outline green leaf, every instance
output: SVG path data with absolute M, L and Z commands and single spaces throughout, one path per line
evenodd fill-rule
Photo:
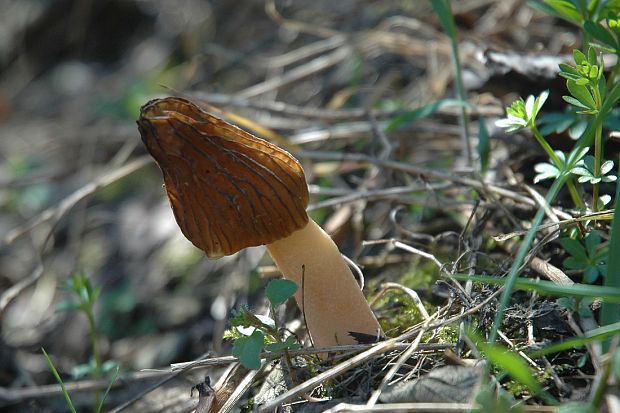
M 438 110 L 445 107 L 456 106 L 469 106 L 465 103 L 455 99 L 443 99 L 424 106 L 408 111 L 402 113 L 393 118 L 388 124 L 386 128 L 387 131 L 392 131 L 401 125 L 411 123 L 418 119 L 430 116 Z
M 561 63 L 560 62 L 559 66 L 561 70 L 560 75 L 566 78 L 572 79 L 575 80 L 580 79 L 583 77 L 582 76 L 578 70 L 574 67 L 567 64 Z
M 605 175 L 606 174 L 610 172 L 613 168 L 614 164 L 614 162 L 610 160 L 606 160 L 601 166 L 601 174 Z
M 114 371 L 112 370 L 117 371 L 120 367 L 118 362 L 113 360 L 108 360 L 103 363 L 101 368 L 103 373 L 107 375 L 109 372 Z
M 591 284 L 595 282 L 599 277 L 600 273 L 597 267 L 590 266 L 584 271 L 583 280 L 584 282 Z
M 576 310 L 576 300 L 573 298 L 565 297 L 561 297 L 556 300 L 556 303 L 572 312 Z
M 260 353 L 264 344 L 264 336 L 262 332 L 256 329 L 252 334 L 252 335 L 235 340 L 232 351 L 233 356 L 238 357 L 241 364 L 248 369 L 257 370 L 261 367 Z
M 558 168 L 548 163 L 539 163 L 534 166 L 534 170 L 538 173 L 534 178 L 534 183 L 538 183 L 538 182 L 546 179 L 555 178 L 559 176 L 560 172 Z
M 96 368 L 93 364 L 89 363 L 87 364 L 81 364 L 74 366 L 71 370 L 71 375 L 74 380 L 77 380 L 94 374 Z
M 594 257 L 597 249 L 601 242 L 601 237 L 599 232 L 593 229 L 585 238 L 585 245 L 588 257 Z
M 565 269 L 578 270 L 582 270 L 588 267 L 588 263 L 582 260 L 579 260 L 574 257 L 568 257 L 563 261 L 563 265 L 567 268 Z
M 595 23 L 591 21 L 586 21 L 584 24 L 584 30 L 593 38 L 601 42 L 606 45 L 610 46 L 613 48 L 617 48 L 617 43 L 614 37 L 599 23 Z
M 596 103 L 589 90 L 586 86 L 580 85 L 576 82 L 572 80 L 567 80 L 567 87 L 571 94 L 578 100 L 586 107 L 590 109 L 596 110 Z
M 578 66 L 588 62 L 586 57 L 584 53 L 581 50 L 577 49 L 573 49 L 573 57 L 575 62 Z
M 562 96 L 563 100 L 564 100 L 568 103 L 577 107 L 580 108 L 584 109 L 588 111 L 592 109 L 583 104 L 578 100 L 570 96 Z
M 547 346 L 539 350 L 530 353 L 527 355 L 534 359 L 547 355 L 584 346 L 595 341 L 601 341 L 616 336 L 620 333 L 620 322 L 615 323 L 590 330 L 584 332 L 582 336 L 567 338 L 562 341 Z
M 593 66 L 596 66 L 597 64 L 597 53 L 595 48 L 591 46 L 588 49 L 588 54 L 587 59 L 588 57 L 588 63 Z
M 284 279 L 276 279 L 269 282 L 266 288 L 265 292 L 267 297 L 271 303 L 273 307 L 276 307 L 283 303 L 293 295 L 297 291 L 298 287 L 296 283 L 290 280 Z
M 599 71 L 598 67 L 593 65 L 594 66 L 591 66 L 589 70 L 588 77 L 591 79 L 597 79 L 599 76 Z
M 528 119 L 532 122 L 534 122 L 547 99 L 549 95 L 549 91 L 545 89 L 539 96 L 535 97 L 531 95 L 528 98 L 526 102 L 526 114 L 528 115 Z
M 586 252 L 584 248 L 580 242 L 574 239 L 570 238 L 564 238 L 560 240 L 561 246 L 573 257 L 581 261 L 587 261 L 588 259 Z
M 535 7 L 551 15 L 557 16 L 578 26 L 580 26 L 583 19 L 581 15 L 574 5 L 565 0 L 546 0 L 542 3 L 537 1 L 532 4 Z

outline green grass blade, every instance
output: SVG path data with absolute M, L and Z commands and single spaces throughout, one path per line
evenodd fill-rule
M 72 413 L 77 413 L 77 412 L 73 404 L 70 396 L 59 374 L 52 361 L 47 353 L 44 348 L 41 348 L 48 365 L 54 376 L 60 385 L 67 404 L 69 408 Z
M 467 106 L 467 103 L 456 99 L 442 99 L 417 108 L 403 112 L 393 118 L 388 124 L 385 131 L 392 131 L 401 125 L 411 123 L 419 119 L 427 117 L 439 110 L 445 107 L 458 106 Z
M 116 381 L 118 379 L 120 368 L 118 365 L 114 374 L 98 406 L 97 405 L 96 413 L 100 413 L 102 409 L 106 399 L 113 385 Z
M 522 278 L 518 278 L 515 282 L 514 289 L 531 291 L 535 291 L 542 295 L 565 297 L 586 298 L 598 298 L 604 303 L 610 303 L 617 309 L 620 302 L 620 287 L 614 287 L 583 284 L 561 285 L 545 280 L 535 280 Z M 457 274 L 452 277 L 458 280 L 466 281 L 468 280 L 490 284 L 502 285 L 506 284 L 506 279 L 488 276 L 471 276 L 463 274 Z
M 480 342 L 476 344 L 483 353 L 494 365 L 498 367 L 520 383 L 526 386 L 534 394 L 538 394 L 542 392 L 541 385 L 535 380 L 531 369 L 523 359 L 518 355 L 509 351 L 502 346 L 495 344 L 488 344 Z
M 620 254 L 617 253 L 620 251 L 620 219 L 617 218 L 620 217 L 620 181 L 617 185 L 615 200 L 614 218 L 611 227 L 611 235 L 609 243 L 608 265 L 607 274 L 604 280 L 604 286 L 608 288 L 613 288 L 620 289 Z M 620 321 L 620 306 L 611 302 L 607 302 L 602 305 L 601 314 L 601 325 L 609 325 Z
M 583 336 L 567 338 L 561 342 L 555 343 L 528 354 L 530 358 L 535 359 L 546 355 L 580 347 L 595 341 L 605 340 L 620 334 L 620 322 L 601 327 L 585 332 Z
M 531 369 L 521 355 L 507 349 L 501 345 L 495 344 L 485 343 L 482 337 L 478 336 L 474 330 L 468 329 L 466 334 L 475 344 L 475 345 L 490 362 L 501 370 L 500 376 L 508 375 L 521 384 L 527 387 L 532 394 L 542 398 L 551 405 L 556 405 L 559 403 L 553 397 L 545 392 L 540 384 L 536 379 Z

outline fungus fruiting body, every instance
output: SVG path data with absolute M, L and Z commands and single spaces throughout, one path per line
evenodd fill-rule
M 143 142 L 161 169 L 167 193 L 178 224 L 185 236 L 211 259 L 229 255 L 249 246 L 265 245 L 284 277 L 296 282 L 299 287 L 295 299 L 303 312 L 313 344 L 318 347 L 357 343 L 355 337 L 365 336 L 376 337 L 383 335 L 380 326 L 334 242 L 307 214 L 308 191 L 303 170 L 298 161 L 286 151 L 205 112 L 190 101 L 180 98 L 171 97 L 151 101 L 142 107 L 138 123 Z

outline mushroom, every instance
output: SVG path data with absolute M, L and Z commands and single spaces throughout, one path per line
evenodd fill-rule
M 376 339 L 383 334 L 380 326 L 350 270 L 332 239 L 305 213 L 309 197 L 304 172 L 299 162 L 288 152 L 205 112 L 193 103 L 182 98 L 170 97 L 151 101 L 142 107 L 138 123 L 142 140 L 162 171 L 165 186 L 176 220 L 184 235 L 210 258 L 218 258 L 251 246 L 265 245 L 273 260 L 285 278 L 294 281 L 299 287 L 295 295 L 296 301 L 303 313 L 312 342 L 316 347 L 355 344 L 362 339 Z

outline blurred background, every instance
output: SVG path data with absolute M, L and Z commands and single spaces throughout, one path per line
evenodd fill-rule
M 422 1 L 343 1 L 60 0 L 0 0 L 0 387 L 0 405 L 10 411 L 67 411 L 58 392 L 52 397 L 10 391 L 56 383 L 40 349 L 44 346 L 63 378 L 91 378 L 93 353 L 88 317 L 79 308 L 80 292 L 89 290 L 101 361 L 111 361 L 125 372 L 167 367 L 171 363 L 192 360 L 205 353 L 228 355 L 231 347 L 221 339 L 231 309 L 246 304 L 259 313 L 266 308 L 261 294 L 266 278 L 277 275 L 260 247 L 212 262 L 184 238 L 175 223 L 162 186 L 161 175 L 141 144 L 135 122 L 141 105 L 158 96 L 179 95 L 205 101 L 245 117 L 285 137 L 288 142 L 275 142 L 300 155 L 311 188 L 312 215 L 327 228 L 345 253 L 364 266 L 371 291 L 379 280 L 408 280 L 410 286 L 430 290 L 437 268 L 413 257 L 388 251 L 384 245 L 362 246 L 362 240 L 399 236 L 399 227 L 430 235 L 461 230 L 462 219 L 450 212 L 450 205 L 469 203 L 444 186 L 441 194 L 423 177 L 338 159 L 337 154 L 360 154 L 457 172 L 463 156 L 456 107 L 439 107 L 432 116 L 401 124 L 390 132 L 387 144 L 382 131 L 398 113 L 454 96 L 449 44 L 429 3 Z M 492 135 L 493 120 L 503 115 L 503 106 L 518 95 L 553 88 L 557 61 L 511 64 L 511 58 L 533 54 L 559 56 L 579 45 L 574 30 L 527 6 L 526 1 L 463 0 L 452 4 L 459 31 L 466 84 L 475 113 L 486 118 Z M 516 170 L 540 156 L 525 151 L 509 160 Z M 456 238 L 437 247 L 436 254 L 452 257 Z M 190 387 L 201 379 L 200 373 L 180 387 L 185 400 Z M 111 406 L 127 399 L 128 395 L 111 394 Z M 361 191 L 378 191 L 374 197 L 354 197 Z M 404 188 L 398 192 L 380 192 L 387 188 Z M 518 138 L 503 145 L 524 144 Z

